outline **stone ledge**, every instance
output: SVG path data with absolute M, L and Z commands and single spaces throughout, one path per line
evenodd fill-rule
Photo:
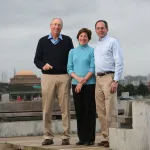
M 0 137 L 9 137 L 26 136 L 38 136 L 43 134 L 43 125 L 42 121 L 21 121 L 17 122 L 1 122 L 0 125 Z M 54 134 L 58 134 L 62 133 L 63 129 L 62 128 L 62 121 L 60 120 L 53 120 L 52 123 L 52 130 Z M 76 120 L 72 119 L 71 122 L 71 133 L 76 133 L 77 128 L 76 125 Z M 100 130 L 100 124 L 98 119 L 96 119 L 96 132 L 99 132 Z

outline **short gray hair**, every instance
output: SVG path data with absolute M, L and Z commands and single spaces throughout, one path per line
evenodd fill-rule
M 50 24 L 52 24 L 52 23 L 55 19 L 59 19 L 61 22 L 63 28 L 63 22 L 61 18 L 57 17 L 58 18 L 53 18 Z

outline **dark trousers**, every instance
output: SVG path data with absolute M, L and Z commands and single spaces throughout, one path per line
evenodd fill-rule
M 95 140 L 95 135 L 96 117 L 96 113 L 95 96 L 95 84 L 90 84 L 92 85 L 83 85 L 83 86 L 80 93 L 76 93 L 75 91 L 76 85 L 72 85 L 72 89 L 74 102 L 76 114 L 77 122 L 77 130 L 78 136 L 80 141 L 87 142 L 94 142 Z

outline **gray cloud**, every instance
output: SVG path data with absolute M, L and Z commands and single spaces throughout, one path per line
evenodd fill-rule
M 45 0 L 17 0 L 13 1 L 7 0 L 0 0 L 1 5 L 0 6 L 0 51 L 1 55 L 0 62 L 0 73 L 4 72 L 8 74 L 9 77 L 13 76 L 13 68 L 16 68 L 17 71 L 24 70 L 32 70 L 40 76 L 40 71 L 34 66 L 33 61 L 35 51 L 39 38 L 45 35 L 49 34 L 49 24 L 52 18 L 57 17 L 61 17 L 64 22 L 64 27 L 62 33 L 69 35 L 73 40 L 75 46 L 79 45 L 76 39 L 76 35 L 79 29 L 83 27 L 89 27 L 93 32 L 92 40 L 90 41 L 90 45 L 94 47 L 96 42 L 98 38 L 94 30 L 94 26 L 95 22 L 99 19 L 104 19 L 108 21 L 109 25 L 109 34 L 116 38 L 120 41 L 123 51 L 124 55 L 125 65 L 124 75 L 130 74 L 135 75 L 139 74 L 146 75 L 150 72 L 149 61 L 150 52 L 149 50 L 150 44 L 149 39 L 150 29 L 149 31 L 150 20 L 148 19 L 150 15 L 150 2 L 147 0 L 129 0 L 125 1 L 111 0 L 104 0 L 106 1 L 98 0 L 93 1 L 87 0 L 78 0 L 74 1 L 64 0 L 57 0 L 53 1 Z

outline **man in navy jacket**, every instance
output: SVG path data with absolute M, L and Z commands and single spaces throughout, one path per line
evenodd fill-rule
M 63 25 L 63 21 L 59 18 L 54 18 L 51 22 L 50 27 L 51 33 L 48 35 L 41 38 L 38 43 L 34 60 L 35 65 L 41 70 L 43 74 L 41 78 L 42 94 L 42 105 L 43 113 L 44 135 L 44 140 L 42 144 L 43 145 L 50 145 L 54 143 L 53 140 L 54 136 L 51 129 L 52 128 L 52 124 L 51 120 L 52 114 L 53 103 L 56 97 L 58 98 L 59 104 L 62 114 L 63 133 L 61 135 L 62 141 L 62 145 L 68 145 L 71 143 L 69 142 L 70 136 L 70 105 L 69 101 L 70 89 L 70 78 L 68 74 L 67 73 L 67 66 L 68 54 L 69 52 L 73 47 L 72 39 L 68 36 L 64 35 L 60 33 L 62 29 Z

